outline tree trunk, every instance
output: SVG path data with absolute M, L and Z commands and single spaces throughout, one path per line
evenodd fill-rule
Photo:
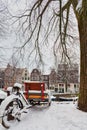
M 78 22 L 79 33 L 80 39 L 80 87 L 79 100 L 78 105 L 79 109 L 87 112 L 87 14 L 86 13 L 87 11 L 83 12 L 85 13 L 81 13 L 83 14 L 79 17 Z

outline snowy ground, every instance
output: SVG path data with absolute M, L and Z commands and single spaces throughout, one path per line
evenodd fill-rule
M 21 122 L 17 123 L 17 124 L 12 126 L 9 130 L 87 130 L 87 113 L 80 111 L 77 109 L 76 108 L 76 104 L 75 104 L 68 102 L 70 103 L 64 103 L 52 102 L 52 105 L 49 107 L 42 107 L 44 106 L 39 107 L 35 106 L 36 107 L 31 108 L 24 118 L 23 118 Z M 3 128 L 0 124 L 0 130 L 5 130 L 7 129 Z

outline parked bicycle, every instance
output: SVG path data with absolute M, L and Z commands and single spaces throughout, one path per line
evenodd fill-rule
M 22 113 L 26 113 L 27 112 L 27 108 L 28 110 L 31 106 L 26 99 L 23 94 L 20 90 L 22 86 L 20 85 L 22 84 L 16 83 L 15 83 L 13 88 L 12 89 L 12 94 L 7 97 L 1 104 L 1 108 L 0 106 L 1 111 L 2 125 L 6 128 L 10 128 L 8 127 L 13 126 L 11 125 L 17 121 L 20 121 L 21 119 L 21 117 Z

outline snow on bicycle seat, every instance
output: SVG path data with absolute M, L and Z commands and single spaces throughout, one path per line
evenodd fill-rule
M 20 88 L 22 88 L 22 84 L 18 83 L 15 83 L 13 87 L 16 88 L 22 89 Z

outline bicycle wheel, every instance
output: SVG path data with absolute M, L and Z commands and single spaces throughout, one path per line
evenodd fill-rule
M 18 99 L 14 99 L 10 102 L 9 102 L 5 109 L 4 113 L 3 114 L 2 121 L 2 125 L 6 128 L 8 128 L 14 124 L 12 123 L 17 123 L 15 122 L 20 121 L 20 119 L 21 115 L 20 110 L 23 109 L 23 105 L 21 101 Z

